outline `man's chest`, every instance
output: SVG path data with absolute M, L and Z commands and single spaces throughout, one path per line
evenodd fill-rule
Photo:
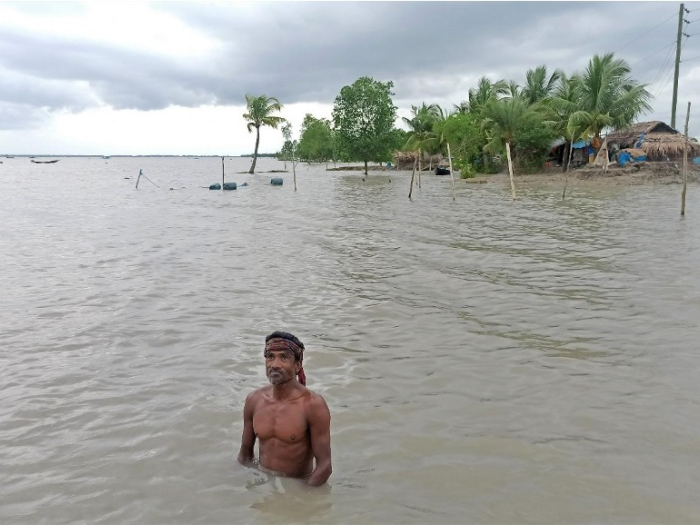
M 307 421 L 302 407 L 296 404 L 274 404 L 262 403 L 255 412 L 253 418 L 253 428 L 256 435 L 261 441 L 273 438 L 279 439 L 290 444 L 301 442 L 306 436 L 308 429 Z

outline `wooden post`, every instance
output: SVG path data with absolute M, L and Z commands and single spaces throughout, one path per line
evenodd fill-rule
M 419 149 L 418 154 L 418 187 L 421 188 L 421 170 L 422 168 L 421 163 L 422 157 L 422 153 L 421 149 Z
M 222 191 L 224 190 L 225 178 L 225 171 L 224 160 L 224 156 L 221 157 L 222 163 Z
M 574 144 L 573 137 L 572 137 L 571 141 L 570 146 L 569 156 L 566 168 L 565 181 L 565 183 L 562 196 L 562 200 L 565 200 L 566 191 L 567 187 L 569 173 L 571 162 L 571 161 L 573 154 L 573 142 Z
M 411 199 L 414 182 L 414 178 L 415 176 L 417 159 L 414 159 L 412 175 L 410 184 L 410 188 L 408 198 Z
M 688 146 L 689 146 L 688 139 L 688 129 L 689 117 L 691 104 L 692 103 L 688 102 L 687 114 L 686 118 L 685 127 L 685 142 L 684 146 L 683 167 L 684 180 L 683 184 L 682 195 L 681 216 L 685 216 L 685 206 L 687 186 L 688 172 L 687 164 Z
M 136 189 L 138 189 L 138 185 L 141 177 L 142 175 L 142 169 L 140 169 L 136 184 Z
M 447 145 L 447 149 L 451 176 L 452 192 L 453 201 L 457 200 L 456 199 L 453 168 L 451 155 L 450 146 L 448 142 Z
M 293 144 L 292 155 L 293 176 L 294 186 L 294 190 L 296 193 L 297 189 L 296 176 L 296 172 L 295 168 L 296 166 L 295 151 L 295 147 Z
M 510 179 L 512 194 L 512 200 L 516 200 L 515 185 L 514 187 L 513 172 L 512 160 L 511 158 L 510 143 L 506 141 L 506 148 Z

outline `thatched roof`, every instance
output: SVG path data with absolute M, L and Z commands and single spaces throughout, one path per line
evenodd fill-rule
M 617 143 L 621 149 L 635 147 L 643 133 L 645 134 L 641 147 L 650 159 L 658 159 L 664 157 L 681 157 L 685 148 L 685 136 L 661 121 L 639 122 L 627 128 L 609 133 L 606 137 L 609 144 Z M 700 145 L 696 140 L 691 138 L 688 142 L 688 157 L 700 156 Z
M 392 157 L 398 161 L 410 161 L 412 162 L 419 157 L 418 151 L 395 151 Z M 441 154 L 438 154 L 432 156 L 433 161 L 439 161 L 443 158 Z M 430 156 L 424 152 L 422 152 L 422 160 L 430 160 Z
M 649 133 L 670 135 L 679 134 L 679 132 L 664 123 L 660 121 L 651 121 L 649 122 L 642 122 L 634 124 L 626 128 L 609 133 L 606 137 L 609 143 L 616 142 L 622 147 L 628 147 L 622 145 L 629 143 L 636 142 L 643 133 L 650 134 Z

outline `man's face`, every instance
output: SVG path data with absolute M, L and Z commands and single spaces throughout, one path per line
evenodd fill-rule
M 290 350 L 266 350 L 264 354 L 266 370 L 266 375 L 272 385 L 279 385 L 287 382 L 293 379 L 298 371 L 298 364 L 295 360 L 294 353 Z

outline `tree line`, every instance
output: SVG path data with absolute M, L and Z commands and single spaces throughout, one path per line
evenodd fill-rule
M 366 174 L 368 162 L 389 162 L 396 150 L 416 152 L 420 155 L 444 155 L 449 142 L 455 168 L 465 176 L 472 176 L 475 172 L 490 173 L 498 171 L 506 148 L 510 148 L 515 169 L 522 173 L 541 170 L 555 139 L 565 139 L 568 156 L 571 143 L 581 139 L 599 143 L 603 131 L 628 126 L 650 109 L 651 94 L 631 76 L 631 69 L 626 61 L 609 53 L 592 57 L 584 71 L 568 75 L 559 68 L 550 74 L 545 65 L 527 71 L 524 85 L 502 79 L 480 78 L 476 86 L 468 90 L 467 98 L 449 110 L 434 104 L 411 105 L 411 117 L 402 119 L 407 131 L 396 126 L 396 107 L 393 102 L 393 82 L 380 82 L 368 77 L 361 77 L 351 85 L 343 87 L 334 102 L 331 121 L 306 114 L 297 140 L 292 140 L 292 127 L 284 118 L 274 115 L 283 108 L 275 97 L 246 95 L 248 130 L 258 130 L 250 173 L 254 172 L 259 142 L 259 128 L 264 125 L 276 128 L 281 124 L 285 142 L 277 157 L 283 160 L 296 159 L 309 162 L 364 161 Z

